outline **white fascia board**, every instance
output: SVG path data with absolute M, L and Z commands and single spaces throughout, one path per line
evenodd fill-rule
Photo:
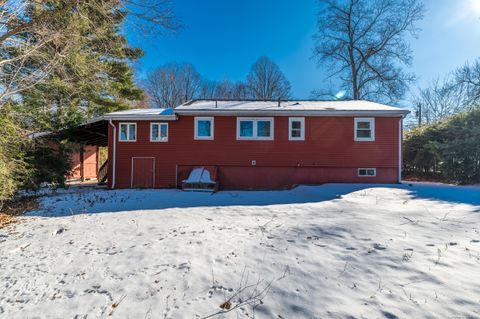
M 103 116 L 103 119 L 107 120 L 120 121 L 148 121 L 152 120 L 167 121 L 173 121 L 177 120 L 177 116 L 175 115 L 125 115 L 121 114 L 123 115 L 117 115 Z

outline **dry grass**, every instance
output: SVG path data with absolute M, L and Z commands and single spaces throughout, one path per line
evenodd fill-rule
M 1 213 L 0 214 L 0 229 L 12 224 L 18 222 L 18 218 L 17 218 L 14 216 L 9 215 Z
M 0 210 L 0 228 L 3 228 L 9 225 L 19 222 L 19 220 L 16 216 L 24 214 L 25 212 L 37 209 L 39 206 L 38 197 L 25 197 L 14 200 L 4 203 Z
M 24 197 L 16 199 L 11 201 L 5 202 L 3 206 L 0 209 L 0 214 L 2 213 L 8 215 L 15 216 L 22 215 L 25 213 L 39 208 L 38 196 L 30 196 L 28 197 Z

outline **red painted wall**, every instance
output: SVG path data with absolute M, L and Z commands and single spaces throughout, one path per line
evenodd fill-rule
M 67 180 L 86 179 L 96 179 L 98 170 L 98 146 L 88 145 L 84 147 L 83 153 L 79 151 L 71 154 L 71 159 L 72 169 L 70 173 L 67 177 Z M 82 166 L 82 161 L 81 156 L 83 155 L 83 169 Z
M 398 147 L 399 117 L 375 117 L 375 142 L 354 142 L 354 117 L 305 117 L 305 141 L 288 141 L 288 117 L 274 117 L 274 141 L 236 141 L 236 117 L 216 116 L 214 123 L 214 141 L 194 140 L 194 116 L 180 116 L 177 121 L 169 121 L 169 139 L 166 143 L 150 142 L 150 121 L 121 121 L 137 123 L 137 142 L 118 142 L 118 122 L 113 122 L 117 128 L 116 161 L 116 188 L 128 188 L 131 184 L 132 157 L 155 157 L 155 188 L 177 187 L 182 182 L 176 179 L 178 167 L 209 166 L 219 166 L 220 189 L 253 188 L 273 188 L 288 187 L 295 184 L 314 184 L 334 182 L 396 183 L 398 179 Z M 357 168 L 377 168 L 377 177 L 357 177 Z M 109 158 L 113 159 L 113 128 L 109 128 Z M 109 160 L 109 172 L 112 172 L 113 161 Z M 251 166 L 251 160 L 256 160 L 256 167 Z

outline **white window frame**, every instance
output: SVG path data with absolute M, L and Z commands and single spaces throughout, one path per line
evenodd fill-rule
M 136 142 L 137 140 L 137 123 L 135 122 L 122 122 L 120 123 L 119 124 L 119 128 L 118 141 L 121 142 Z M 126 125 L 127 127 L 127 139 L 125 140 L 121 139 L 122 125 Z M 130 134 L 130 125 L 134 125 L 135 129 L 135 138 L 134 140 L 130 140 L 129 138 Z
M 194 120 L 194 139 L 197 140 L 214 140 L 214 117 L 195 117 Z M 203 136 L 198 136 L 198 121 L 209 121 L 211 122 L 210 131 L 210 136 L 207 137 Z
M 373 118 L 355 118 L 354 121 L 354 140 L 357 141 L 375 141 L 375 119 Z M 369 122 L 370 124 L 371 137 L 367 138 L 363 137 L 358 137 L 357 135 L 358 123 L 362 123 L 360 122 Z
M 292 141 L 304 141 L 305 139 L 305 118 L 303 117 L 289 117 L 289 132 L 288 130 L 289 140 Z M 293 137 L 292 134 L 292 129 L 293 131 L 292 123 L 295 122 L 299 122 L 301 123 L 300 134 L 301 134 L 300 137 Z
M 153 122 L 155 123 L 150 123 L 150 142 L 168 142 L 169 136 L 169 128 L 168 123 L 158 122 Z M 153 126 L 155 125 L 158 125 L 159 127 L 158 131 L 160 136 L 161 129 L 160 129 L 162 125 L 165 125 L 167 128 L 167 135 L 166 139 L 152 139 Z
M 357 173 L 358 177 L 376 177 L 377 173 L 376 175 L 376 168 L 358 168 Z M 374 174 L 372 175 L 361 175 L 360 172 L 362 170 L 366 170 L 364 171 L 373 170 Z
M 272 117 L 237 117 L 237 132 L 236 136 L 237 140 L 264 140 L 262 141 L 274 140 L 274 118 Z M 242 121 L 252 121 L 253 123 L 253 136 L 251 137 L 244 137 L 240 136 L 240 122 Z M 257 122 L 260 121 L 269 121 L 270 123 L 270 137 L 259 137 L 257 136 L 258 132 L 258 127 Z

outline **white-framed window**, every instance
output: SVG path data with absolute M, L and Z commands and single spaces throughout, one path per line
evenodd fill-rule
M 358 171 L 358 176 L 361 177 L 375 177 L 376 175 L 376 169 L 374 168 L 359 168 Z
M 213 140 L 214 138 L 214 118 L 212 117 L 195 117 L 194 130 L 194 139 L 199 140 Z
M 137 124 L 135 123 L 120 123 L 119 126 L 120 128 L 119 141 L 126 142 L 134 142 L 136 141 L 137 129 Z
M 355 118 L 354 121 L 355 125 L 354 126 L 355 135 L 354 140 L 357 141 L 374 141 L 375 139 L 375 122 L 374 118 Z
M 289 120 L 289 140 L 294 141 L 301 141 L 305 140 L 305 119 L 302 117 L 290 117 Z
M 237 140 L 274 140 L 274 122 L 273 118 L 247 118 L 237 117 Z
M 168 142 L 168 123 L 151 123 L 150 128 L 150 141 L 153 142 Z

